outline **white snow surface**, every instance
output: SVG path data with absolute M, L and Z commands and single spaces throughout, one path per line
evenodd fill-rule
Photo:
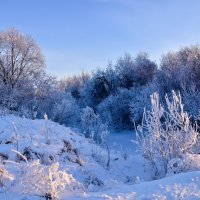
M 136 138 L 136 133 L 132 130 L 124 130 L 120 132 L 115 132 L 111 131 L 108 137 L 108 145 L 114 150 L 120 151 L 122 152 L 126 152 L 131 154 L 137 150 L 137 146 L 135 142 Z
M 31 120 L 10 115 L 0 117 L 0 154 L 7 170 L 14 175 L 15 179 L 9 184 L 5 185 L 5 188 L 0 189 L 0 199 L 11 200 L 38 200 L 46 198 L 35 195 L 24 194 L 21 190 L 18 167 L 19 163 L 25 163 L 23 159 L 16 155 L 12 150 L 18 150 L 21 154 L 25 153 L 27 148 L 31 152 L 30 161 L 38 158 L 43 165 L 49 165 L 53 163 L 58 162 L 60 166 L 60 170 L 64 170 L 68 173 L 72 175 L 74 179 L 82 185 L 82 189 L 66 192 L 60 194 L 60 199 L 106 199 L 111 200 L 138 199 L 142 200 L 159 199 L 192 199 L 200 199 L 200 172 L 196 171 L 179 174 L 168 177 L 158 180 L 153 180 L 152 170 L 149 164 L 140 154 L 135 152 L 135 148 L 130 146 L 135 144 L 130 141 L 132 137 L 129 133 L 122 133 L 121 137 L 125 137 L 129 134 L 130 139 L 120 139 L 120 133 L 114 134 L 110 136 L 108 143 L 110 151 L 110 159 L 109 166 L 107 166 L 108 160 L 108 153 L 107 148 L 96 145 L 93 141 L 87 139 L 77 132 L 49 120 Z M 64 141 L 70 143 L 71 146 L 69 152 L 62 152 Z M 116 148 L 120 141 L 123 148 Z M 2 158 L 3 155 L 8 157 L 8 159 Z M 123 149 L 127 146 L 127 150 Z

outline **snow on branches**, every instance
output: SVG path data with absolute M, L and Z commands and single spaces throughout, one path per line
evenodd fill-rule
M 159 102 L 159 94 L 155 93 L 151 95 L 151 103 L 152 107 L 151 111 L 146 111 L 144 114 L 144 118 L 142 127 L 138 138 L 140 143 L 143 154 L 151 163 L 155 171 L 155 177 L 161 177 L 167 173 L 167 169 L 169 161 L 173 159 L 179 159 L 183 157 L 187 153 L 195 153 L 195 146 L 198 140 L 198 133 L 195 128 L 191 123 L 187 112 L 184 112 L 183 105 L 180 94 L 176 94 L 173 90 L 172 92 L 172 98 L 171 102 L 169 98 L 166 94 L 165 101 L 166 99 L 167 111 Z

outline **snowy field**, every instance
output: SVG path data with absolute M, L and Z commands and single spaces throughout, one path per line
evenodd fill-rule
M 158 200 L 173 199 L 177 200 L 186 199 L 200 199 L 200 171 L 189 172 L 167 177 L 159 180 L 153 180 L 152 169 L 148 163 L 139 153 L 135 153 L 136 147 L 131 141 L 135 139 L 133 132 L 112 133 L 109 137 L 108 144 L 110 148 L 110 157 L 106 148 L 98 146 L 92 141 L 85 138 L 78 133 L 74 132 L 70 129 L 48 120 L 30 120 L 12 116 L 0 117 L 0 156 L 1 160 L 0 181 L 3 186 L 0 195 L 0 199 L 4 200 L 32 200 L 49 199 L 48 194 L 55 190 L 59 192 L 54 197 L 61 199 L 88 199 L 127 200 L 131 199 L 148 200 L 153 199 Z M 10 177 L 6 176 L 2 173 L 2 169 L 6 170 Z M 16 151 L 20 152 L 22 155 L 17 154 Z M 53 176 L 55 171 L 56 176 Z

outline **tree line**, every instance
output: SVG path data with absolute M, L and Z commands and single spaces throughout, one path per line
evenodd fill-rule
M 168 94 L 169 100 L 172 96 L 172 90 L 179 92 L 182 97 L 185 109 L 193 118 L 197 118 L 199 114 L 200 102 L 200 45 L 195 45 L 181 48 L 177 51 L 165 54 L 161 57 L 159 65 L 154 61 L 149 58 L 147 53 L 143 52 L 135 56 L 126 54 L 117 60 L 114 64 L 110 63 L 104 68 L 98 69 L 90 74 L 84 73 L 60 80 L 52 76 L 45 72 L 45 59 L 39 46 L 31 36 L 23 34 L 15 28 L 0 32 L 0 106 L 1 114 L 6 114 L 11 113 L 30 118 L 43 118 L 45 112 L 50 119 L 65 125 L 78 128 L 84 132 L 91 132 L 91 130 L 101 133 L 108 129 L 122 130 L 125 129 L 132 129 L 142 122 L 143 112 L 150 109 L 150 95 L 154 92 L 158 92 L 161 101 L 165 107 L 165 95 Z

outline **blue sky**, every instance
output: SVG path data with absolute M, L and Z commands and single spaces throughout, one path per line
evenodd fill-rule
M 100 0 L 0 0 L 0 30 L 4 30 L 10 27 L 14 27 L 27 34 L 30 34 L 39 44 L 46 59 L 48 72 L 61 77 L 78 73 L 82 71 L 91 71 L 98 67 L 101 68 L 105 67 L 109 61 L 115 61 L 127 51 L 134 56 L 139 52 L 144 51 L 148 52 L 151 59 L 159 61 L 160 56 L 170 50 L 176 50 L 182 46 L 200 43 L 200 0 Z

